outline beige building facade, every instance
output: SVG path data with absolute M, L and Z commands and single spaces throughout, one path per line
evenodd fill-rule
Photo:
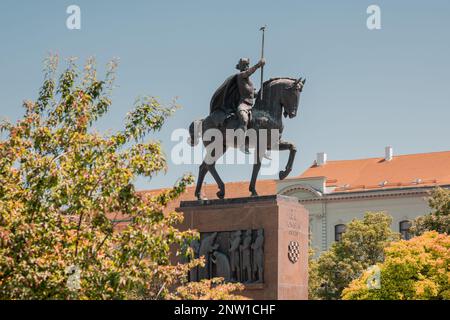
M 387 147 L 385 157 L 354 160 L 327 161 L 325 154 L 321 153 L 314 164 L 299 177 L 284 180 L 277 182 L 277 193 L 298 198 L 300 203 L 308 209 L 310 214 L 310 231 L 311 245 L 315 252 L 319 253 L 329 249 L 332 243 L 339 240 L 340 236 L 345 230 L 345 225 L 353 219 L 362 217 L 368 211 L 384 211 L 393 217 L 391 229 L 401 233 L 404 238 L 409 238 L 409 229 L 411 221 L 417 217 L 431 212 L 427 199 L 430 190 L 438 186 L 445 188 L 450 188 L 450 152 L 443 152 L 409 155 L 393 156 L 391 147 Z
M 279 194 L 296 197 L 299 201 L 309 212 L 309 230 L 311 246 L 317 254 L 330 248 L 334 241 L 338 240 L 348 223 L 353 219 L 361 219 L 367 211 L 383 211 L 392 216 L 392 230 L 400 232 L 405 239 L 410 236 L 408 230 L 412 220 L 431 211 L 428 205 L 427 197 L 430 191 L 436 187 L 450 188 L 450 151 L 401 155 L 395 156 L 391 147 L 386 147 L 383 157 L 351 160 L 328 160 L 326 153 L 318 153 L 315 163 L 299 176 L 282 180 L 258 180 L 257 187 L 259 195 L 270 195 Z M 226 184 L 226 198 L 248 197 L 248 180 L 239 182 L 230 182 Z M 194 190 L 195 186 L 190 186 L 185 194 L 175 201 L 169 204 L 167 210 L 171 211 L 179 206 L 179 202 L 183 200 L 195 200 Z M 217 184 L 209 184 L 203 186 L 203 197 L 210 199 L 216 199 Z M 150 190 L 143 193 L 157 194 L 163 190 Z

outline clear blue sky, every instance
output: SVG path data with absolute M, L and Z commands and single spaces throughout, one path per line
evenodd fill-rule
M 285 122 L 285 138 L 296 143 L 299 150 L 292 175 L 298 175 L 311 164 L 317 152 L 326 151 L 330 160 L 382 156 L 385 145 L 392 145 L 396 154 L 414 153 L 450 150 L 450 0 L 424 1 L 349 1 L 266 1 L 206 0 L 184 1 L 111 1 L 97 0 L 45 1 L 1 0 L 0 5 L 0 115 L 15 120 L 21 113 L 21 100 L 35 98 L 42 79 L 42 61 L 48 52 L 58 53 L 61 57 L 78 56 L 82 62 L 87 56 L 96 56 L 99 65 L 105 65 L 110 58 L 119 57 L 118 86 L 110 114 L 98 125 L 101 130 L 120 128 L 125 114 L 132 106 L 135 97 L 141 94 L 152 94 L 167 102 L 177 95 L 182 108 L 154 138 L 161 139 L 168 156 L 173 145 L 168 138 L 173 129 L 188 126 L 191 121 L 206 116 L 212 92 L 232 73 L 239 57 L 247 56 L 256 62 L 260 51 L 259 25 L 267 24 L 265 77 L 304 75 L 308 81 L 303 93 L 298 117 Z M 197 172 L 197 166 L 169 164 L 169 171 L 149 181 L 138 181 L 139 188 L 154 188 L 171 185 L 185 172 Z M 250 165 L 219 166 L 219 172 L 226 181 L 249 180 Z M 380 5 L 382 14 L 382 30 L 370 32 L 366 27 L 366 8 L 371 4 Z M 66 7 L 71 4 L 80 5 L 82 15 L 82 29 L 73 31 L 66 29 Z M 253 82 L 260 83 L 256 75 Z

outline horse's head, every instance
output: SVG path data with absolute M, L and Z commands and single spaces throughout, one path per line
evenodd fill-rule
M 281 102 L 283 109 L 283 113 L 284 117 L 290 116 L 288 117 L 293 119 L 297 114 L 298 107 L 300 100 L 300 95 L 307 79 L 300 78 L 296 80 L 290 80 L 291 83 L 287 84 L 285 88 L 281 98 Z

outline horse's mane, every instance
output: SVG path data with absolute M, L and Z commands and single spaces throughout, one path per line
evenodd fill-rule
M 271 86 L 277 83 L 278 83 L 279 80 L 286 80 L 297 81 L 297 79 L 288 77 L 277 77 L 275 78 L 270 78 L 270 79 L 263 82 L 263 86 L 264 90 L 269 90 Z M 255 103 L 255 107 L 260 104 L 260 89 L 257 94 L 256 100 Z M 264 94 L 265 98 L 264 96 L 264 99 L 270 98 Z
M 279 80 L 289 80 L 296 81 L 297 79 L 289 77 L 277 77 L 273 78 L 270 78 L 270 79 L 263 82 L 263 86 L 264 88 L 268 85 L 273 83 L 272 82 Z

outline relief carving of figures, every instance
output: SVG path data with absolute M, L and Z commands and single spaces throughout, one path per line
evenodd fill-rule
M 257 234 L 257 236 L 254 242 L 251 246 L 253 254 L 253 271 L 255 275 L 255 282 L 257 283 L 261 283 L 263 282 L 264 260 L 264 251 L 263 247 L 264 243 L 264 230 L 262 229 L 258 229 Z
M 198 281 L 204 279 L 210 279 L 216 277 L 222 277 L 226 281 L 248 283 L 263 282 L 264 248 L 264 236 L 263 229 L 255 230 L 249 229 L 245 231 L 240 230 L 208 233 L 201 233 L 201 241 L 192 241 L 190 245 L 194 253 L 194 258 L 205 256 L 205 266 L 196 268 L 190 271 L 189 276 L 190 281 Z
M 232 281 L 236 281 L 240 282 L 241 280 L 240 255 L 239 247 L 240 249 L 241 239 L 241 232 L 240 230 L 232 233 L 232 236 L 230 240 L 230 249 L 228 250 L 230 255 L 231 269 L 231 277 Z
M 230 263 L 228 257 L 224 254 L 218 251 L 214 251 L 211 257 L 211 261 L 215 264 L 215 268 L 214 277 L 220 277 L 224 278 L 225 281 L 229 282 L 231 279 L 231 274 Z
M 252 230 L 246 230 L 244 238 L 243 243 L 240 248 L 242 257 L 242 282 L 248 283 L 252 282 L 252 276 L 251 255 Z
M 212 252 L 217 249 L 219 245 L 215 243 L 217 236 L 217 232 L 215 232 L 210 235 L 204 238 L 201 242 L 199 250 L 199 257 L 204 256 L 205 260 L 205 266 L 203 267 L 199 267 L 198 274 L 198 279 L 200 280 L 204 279 L 208 279 L 212 273 L 212 269 L 211 256 Z

